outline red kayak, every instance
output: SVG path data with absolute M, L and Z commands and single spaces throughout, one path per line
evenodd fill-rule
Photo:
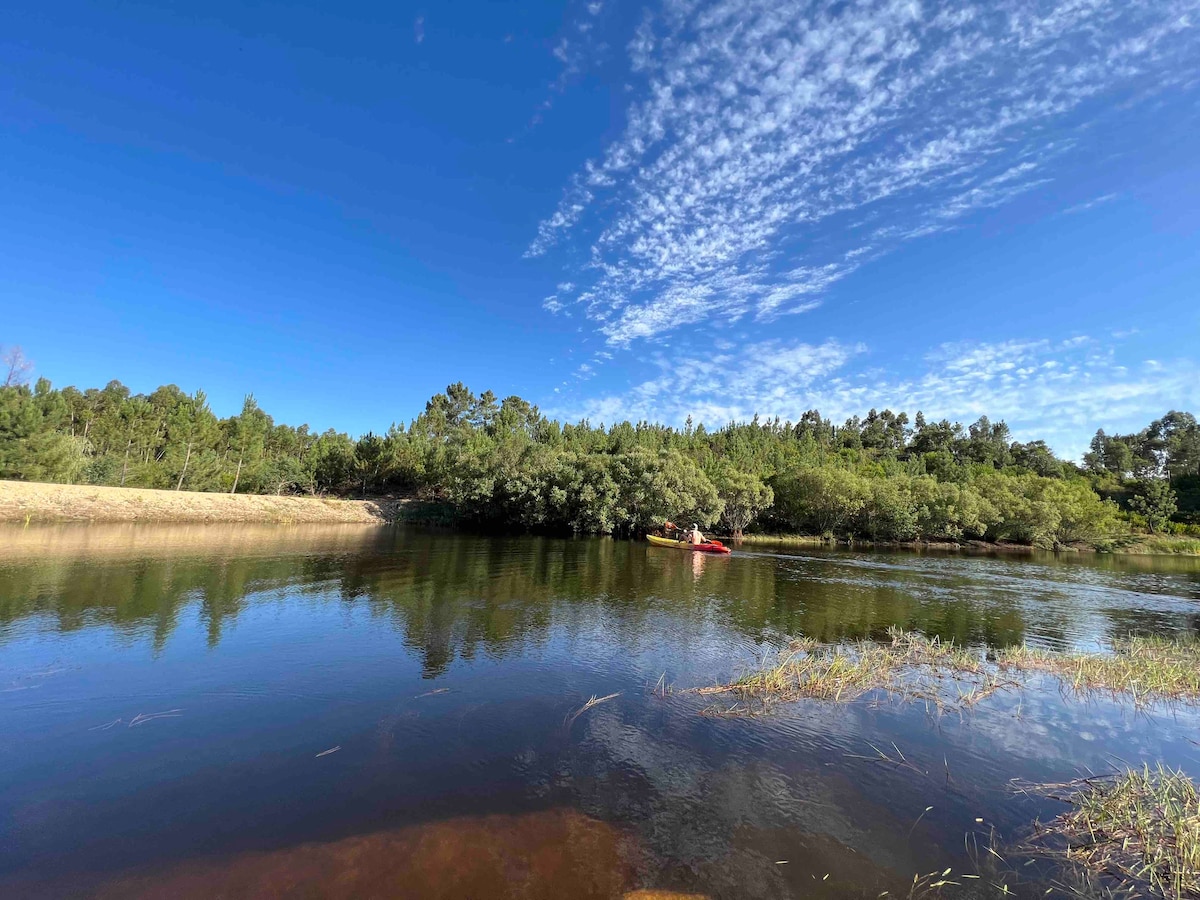
M 647 535 L 647 539 L 652 545 L 709 553 L 728 554 L 732 551 L 719 541 L 711 540 L 698 544 L 693 544 L 686 541 L 673 540 L 653 535 Z

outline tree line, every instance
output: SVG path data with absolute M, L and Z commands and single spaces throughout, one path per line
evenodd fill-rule
M 701 425 L 559 423 L 519 397 L 474 393 L 459 382 L 433 397 L 413 421 L 359 437 L 277 423 L 248 395 L 239 413 L 222 419 L 212 411 L 203 392 L 187 393 L 170 384 L 140 395 L 115 380 L 103 388 L 55 388 L 44 377 L 30 384 L 11 368 L 0 390 L 0 478 L 200 491 L 353 496 L 412 495 L 442 504 L 461 522 L 483 527 L 562 533 L 634 534 L 671 519 L 738 536 L 750 530 L 884 541 L 981 539 L 1047 546 L 1084 543 L 1101 546 L 1131 529 L 1200 534 L 1200 428 L 1192 414 L 1171 411 L 1137 434 L 1110 436 L 1099 430 L 1081 467 L 1056 457 L 1044 441 L 1016 442 L 1005 423 L 982 417 L 968 426 L 883 410 L 835 424 L 812 409 L 793 422 L 754 419 L 710 431 Z

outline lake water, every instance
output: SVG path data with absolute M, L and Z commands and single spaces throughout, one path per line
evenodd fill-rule
M 734 677 L 800 633 L 825 640 L 884 635 L 892 624 L 964 643 L 1096 648 L 1129 633 L 1173 634 L 1200 630 L 1200 561 L 1125 557 L 1016 557 L 757 549 L 716 557 L 603 539 L 492 538 L 373 528 L 82 527 L 0 531 L 0 895 L 23 897 L 619 897 L 642 889 L 723 897 L 907 897 L 915 873 L 982 871 L 972 847 L 1010 847 L 1060 807 L 1013 791 L 1011 781 L 1061 781 L 1120 761 L 1170 764 L 1200 776 L 1200 717 L 1191 707 L 1136 709 L 1111 699 L 1072 700 L 1050 682 L 994 696 L 967 715 L 933 715 L 925 707 L 876 697 L 841 705 L 805 700 L 753 719 L 705 716 L 713 698 L 685 691 Z M 986 879 L 1041 897 L 1040 867 L 1009 858 L 953 895 L 983 895 Z M 573 715 L 592 697 L 618 696 Z

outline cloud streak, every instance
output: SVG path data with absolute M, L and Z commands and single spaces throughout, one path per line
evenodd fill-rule
M 547 254 L 564 243 L 585 249 L 585 262 L 569 274 L 578 289 L 556 296 L 557 309 L 578 305 L 610 345 L 621 347 L 719 317 L 767 319 L 814 308 L 831 285 L 906 240 L 948 229 L 975 210 L 997 206 L 1045 182 L 1055 157 L 1071 149 L 1073 129 L 1093 116 L 1089 103 L 1103 95 L 1156 90 L 1197 77 L 1199 55 L 1193 23 L 1200 0 L 1063 0 L 1053 3 L 1012 0 L 974 4 L 881 0 L 841 3 L 792 0 L 670 0 L 643 21 L 627 48 L 637 84 L 624 132 L 572 179 L 557 209 L 541 223 L 529 255 Z

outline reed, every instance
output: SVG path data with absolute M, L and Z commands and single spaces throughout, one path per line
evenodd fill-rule
M 1071 809 L 1038 829 L 1029 849 L 1058 858 L 1105 883 L 1114 883 L 1135 896 L 1157 896 L 1177 900 L 1200 897 L 1200 796 L 1195 783 L 1184 773 L 1158 765 L 1055 785 L 1042 785 L 1024 788 L 1068 803 Z
M 1129 554 L 1200 556 L 1200 538 L 1180 535 L 1171 535 L 1157 534 L 1155 535 L 1136 535 L 1126 542 L 1121 543 L 1117 548 L 1119 552 Z
M 582 706 L 566 717 L 564 724 L 568 732 L 576 720 L 587 711 L 598 705 L 612 700 L 621 695 L 621 692 L 614 693 L 600 697 L 593 695 Z
M 744 534 L 741 539 L 741 543 L 753 545 L 804 545 L 817 546 L 833 542 L 821 536 L 809 535 L 779 534 Z
M 809 698 L 846 703 L 878 689 L 908 699 L 926 700 L 940 707 L 968 708 L 1009 683 L 996 667 L 988 664 L 981 652 L 895 628 L 890 630 L 891 643 L 864 641 L 842 644 L 822 644 L 810 639 L 798 639 L 772 664 L 744 676 L 731 683 L 698 689 L 699 694 L 737 694 L 744 703 L 756 702 L 757 707 L 738 706 L 709 712 L 720 714 L 743 714 L 774 702 Z
M 828 644 L 805 638 L 795 640 L 776 660 L 729 683 L 697 689 L 704 695 L 737 694 L 738 703 L 706 710 L 709 715 L 744 715 L 762 711 L 773 703 L 803 699 L 848 702 L 878 690 L 903 699 L 925 701 L 940 709 L 969 709 L 1001 689 L 1020 687 L 1019 676 L 1042 671 L 1055 677 L 1078 694 L 1101 692 L 1132 699 L 1137 706 L 1157 702 L 1200 702 L 1200 640 L 1133 637 L 1115 642 L 1110 653 L 1068 653 L 1020 647 L 992 651 L 970 648 L 893 627 L 888 642 L 861 641 Z
M 1054 674 L 1077 692 L 1104 691 L 1114 694 L 1130 694 L 1136 702 L 1200 700 L 1200 641 L 1194 638 L 1168 639 L 1145 637 L 1131 637 L 1114 643 L 1112 652 L 1107 654 L 1083 653 L 1065 653 L 1020 647 L 1009 648 L 997 653 L 997 661 L 1003 670 L 1038 671 Z

